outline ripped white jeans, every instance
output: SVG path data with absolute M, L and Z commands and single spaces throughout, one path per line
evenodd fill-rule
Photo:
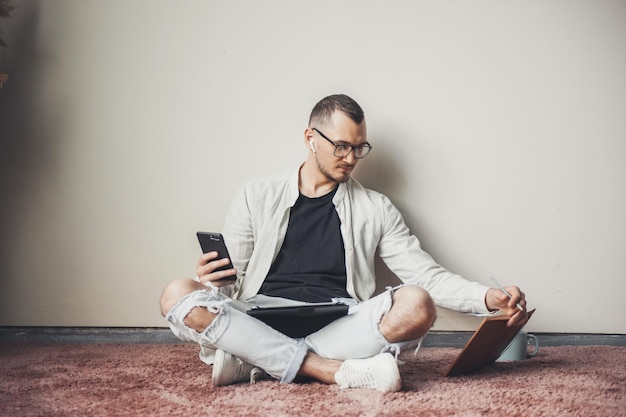
M 292 339 L 245 313 L 249 309 L 259 304 L 266 305 L 272 301 L 270 297 L 258 296 L 245 302 L 231 299 L 210 288 L 193 292 L 182 298 L 170 311 L 166 316 L 172 331 L 180 340 L 197 342 L 201 348 L 200 356 L 203 361 L 212 363 L 214 349 L 221 349 L 265 370 L 268 374 L 284 383 L 292 382 L 296 376 L 307 352 L 311 351 L 325 358 L 341 360 L 367 358 L 382 352 L 389 352 L 397 356 L 401 351 L 420 347 L 423 338 L 396 343 L 389 343 L 380 332 L 378 326 L 384 314 L 389 311 L 392 305 L 392 294 L 398 287 L 390 288 L 373 298 L 351 306 L 348 315 L 341 318 L 303 339 Z M 211 324 L 202 332 L 198 332 L 186 325 L 183 320 L 192 309 L 201 306 L 218 315 Z M 305 303 L 277 298 L 277 303 L 296 305 Z
M 379 330 L 379 324 L 383 316 L 391 309 L 393 292 L 405 285 L 401 285 L 393 288 L 389 287 L 382 293 L 366 301 L 351 306 L 348 315 L 336 320 L 325 327 L 305 338 L 305 342 L 310 350 L 325 358 L 342 360 L 368 358 L 383 352 L 390 352 L 397 358 L 401 351 L 416 348 L 416 354 L 425 336 L 412 340 L 394 343 L 388 342 Z

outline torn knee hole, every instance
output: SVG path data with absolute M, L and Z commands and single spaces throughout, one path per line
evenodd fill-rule
M 199 333 L 205 330 L 221 312 L 221 307 L 215 307 L 195 306 L 188 313 L 183 320 L 184 324 L 188 327 L 194 330 Z

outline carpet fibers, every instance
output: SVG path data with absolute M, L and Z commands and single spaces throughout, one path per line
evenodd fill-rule
M 405 363 L 400 367 L 403 384 L 402 392 L 385 394 L 365 389 L 343 390 L 311 381 L 300 381 L 286 386 L 267 379 L 254 385 L 241 384 L 217 388 L 211 386 L 211 368 L 198 359 L 196 346 L 188 344 L 50 344 L 0 343 L 0 416 L 169 416 L 184 415 L 228 417 L 235 416 L 413 416 L 626 416 L 626 347 L 606 346 L 576 346 L 542 347 L 536 357 L 522 362 L 498 363 L 470 375 L 448 378 L 442 376 L 460 350 L 455 348 L 423 348 L 416 357 L 407 352 L 400 357 Z

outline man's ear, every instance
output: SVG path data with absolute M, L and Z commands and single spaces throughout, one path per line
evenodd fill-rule
M 311 128 L 307 128 L 304 133 L 304 137 L 305 141 L 307 147 L 311 148 L 311 142 L 314 138 L 314 132 Z

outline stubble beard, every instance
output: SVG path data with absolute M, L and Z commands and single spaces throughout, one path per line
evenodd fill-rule
M 350 177 L 350 173 L 348 173 L 341 175 L 337 174 L 333 175 L 330 171 L 323 166 L 316 155 L 315 158 L 316 163 L 320 172 L 328 179 L 337 183 L 344 183 L 348 181 Z

